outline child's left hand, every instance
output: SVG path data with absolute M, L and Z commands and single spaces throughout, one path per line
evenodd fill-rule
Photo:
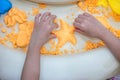
M 55 38 L 55 35 L 50 33 L 58 26 L 55 22 L 54 24 L 54 20 L 56 19 L 56 16 L 51 14 L 52 13 L 47 12 L 43 14 L 44 15 L 38 14 L 35 18 L 35 22 L 34 29 L 32 34 L 31 41 L 32 45 L 34 45 L 40 48 L 40 47 L 46 43 L 48 41 L 53 38 Z

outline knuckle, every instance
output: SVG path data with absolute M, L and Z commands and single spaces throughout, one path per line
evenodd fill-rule
M 83 21 L 84 24 L 88 23 L 88 21 L 89 20 L 85 19 Z
M 82 22 L 81 25 L 81 27 L 85 27 L 85 23 Z

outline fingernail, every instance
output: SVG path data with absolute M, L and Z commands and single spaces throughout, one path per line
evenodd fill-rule
M 87 13 L 82 14 L 88 17 L 91 15 Z

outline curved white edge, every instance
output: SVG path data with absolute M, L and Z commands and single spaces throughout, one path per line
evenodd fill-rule
M 108 77 L 110 77 L 114 75 L 119 67 L 119 63 L 118 62 L 109 51 L 105 48 L 100 48 L 98 49 L 89 51 L 85 53 L 77 54 L 62 56 L 46 56 L 42 55 L 41 58 L 41 70 L 40 68 L 41 74 L 41 80 L 102 80 Z M 11 80 L 20 80 L 20 77 L 21 73 L 25 58 L 25 54 L 22 53 L 22 52 L 7 48 L 0 45 L 0 79 Z
M 31 1 L 40 3 L 53 4 L 66 4 L 76 2 L 79 0 L 28 0 Z

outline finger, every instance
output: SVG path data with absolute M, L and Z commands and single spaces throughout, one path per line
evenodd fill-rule
M 85 24 L 84 23 L 80 23 L 74 22 L 73 25 L 77 28 L 83 31 L 85 30 Z
M 58 28 L 60 26 L 56 23 L 53 24 L 54 28 Z
M 50 24 L 54 23 L 54 21 L 56 18 L 56 16 L 55 15 L 51 15 L 48 19 L 48 20 Z
M 85 13 L 82 15 L 86 16 L 86 19 L 89 20 L 96 18 L 95 17 L 88 13 Z
M 83 13 L 83 15 L 87 17 L 92 16 L 88 13 L 87 12 Z
M 38 20 L 38 23 L 41 15 L 40 13 L 36 15 L 35 18 L 36 23 Z
M 81 16 L 81 13 L 78 17 L 78 18 L 85 19 L 86 17 L 82 14 Z
M 75 31 L 79 33 L 83 33 L 84 32 L 78 29 L 75 29 Z
M 49 12 L 47 12 L 43 14 L 41 18 L 41 21 L 46 21 L 49 15 L 50 17 L 51 13 Z
M 76 22 L 75 22 L 73 24 L 76 28 L 80 29 L 80 23 Z
M 75 30 L 75 31 L 86 36 L 88 35 L 84 32 L 80 30 L 76 29 Z
M 57 23 L 53 23 L 55 24 L 52 24 L 49 30 L 52 31 L 55 29 L 59 27 Z
M 74 29 L 80 31 L 84 32 L 84 31 L 78 28 L 76 28 Z
M 75 22 L 81 23 L 83 20 L 81 18 L 77 18 L 76 17 Z
M 56 35 L 52 34 L 49 36 L 49 39 L 53 39 L 56 38 Z

